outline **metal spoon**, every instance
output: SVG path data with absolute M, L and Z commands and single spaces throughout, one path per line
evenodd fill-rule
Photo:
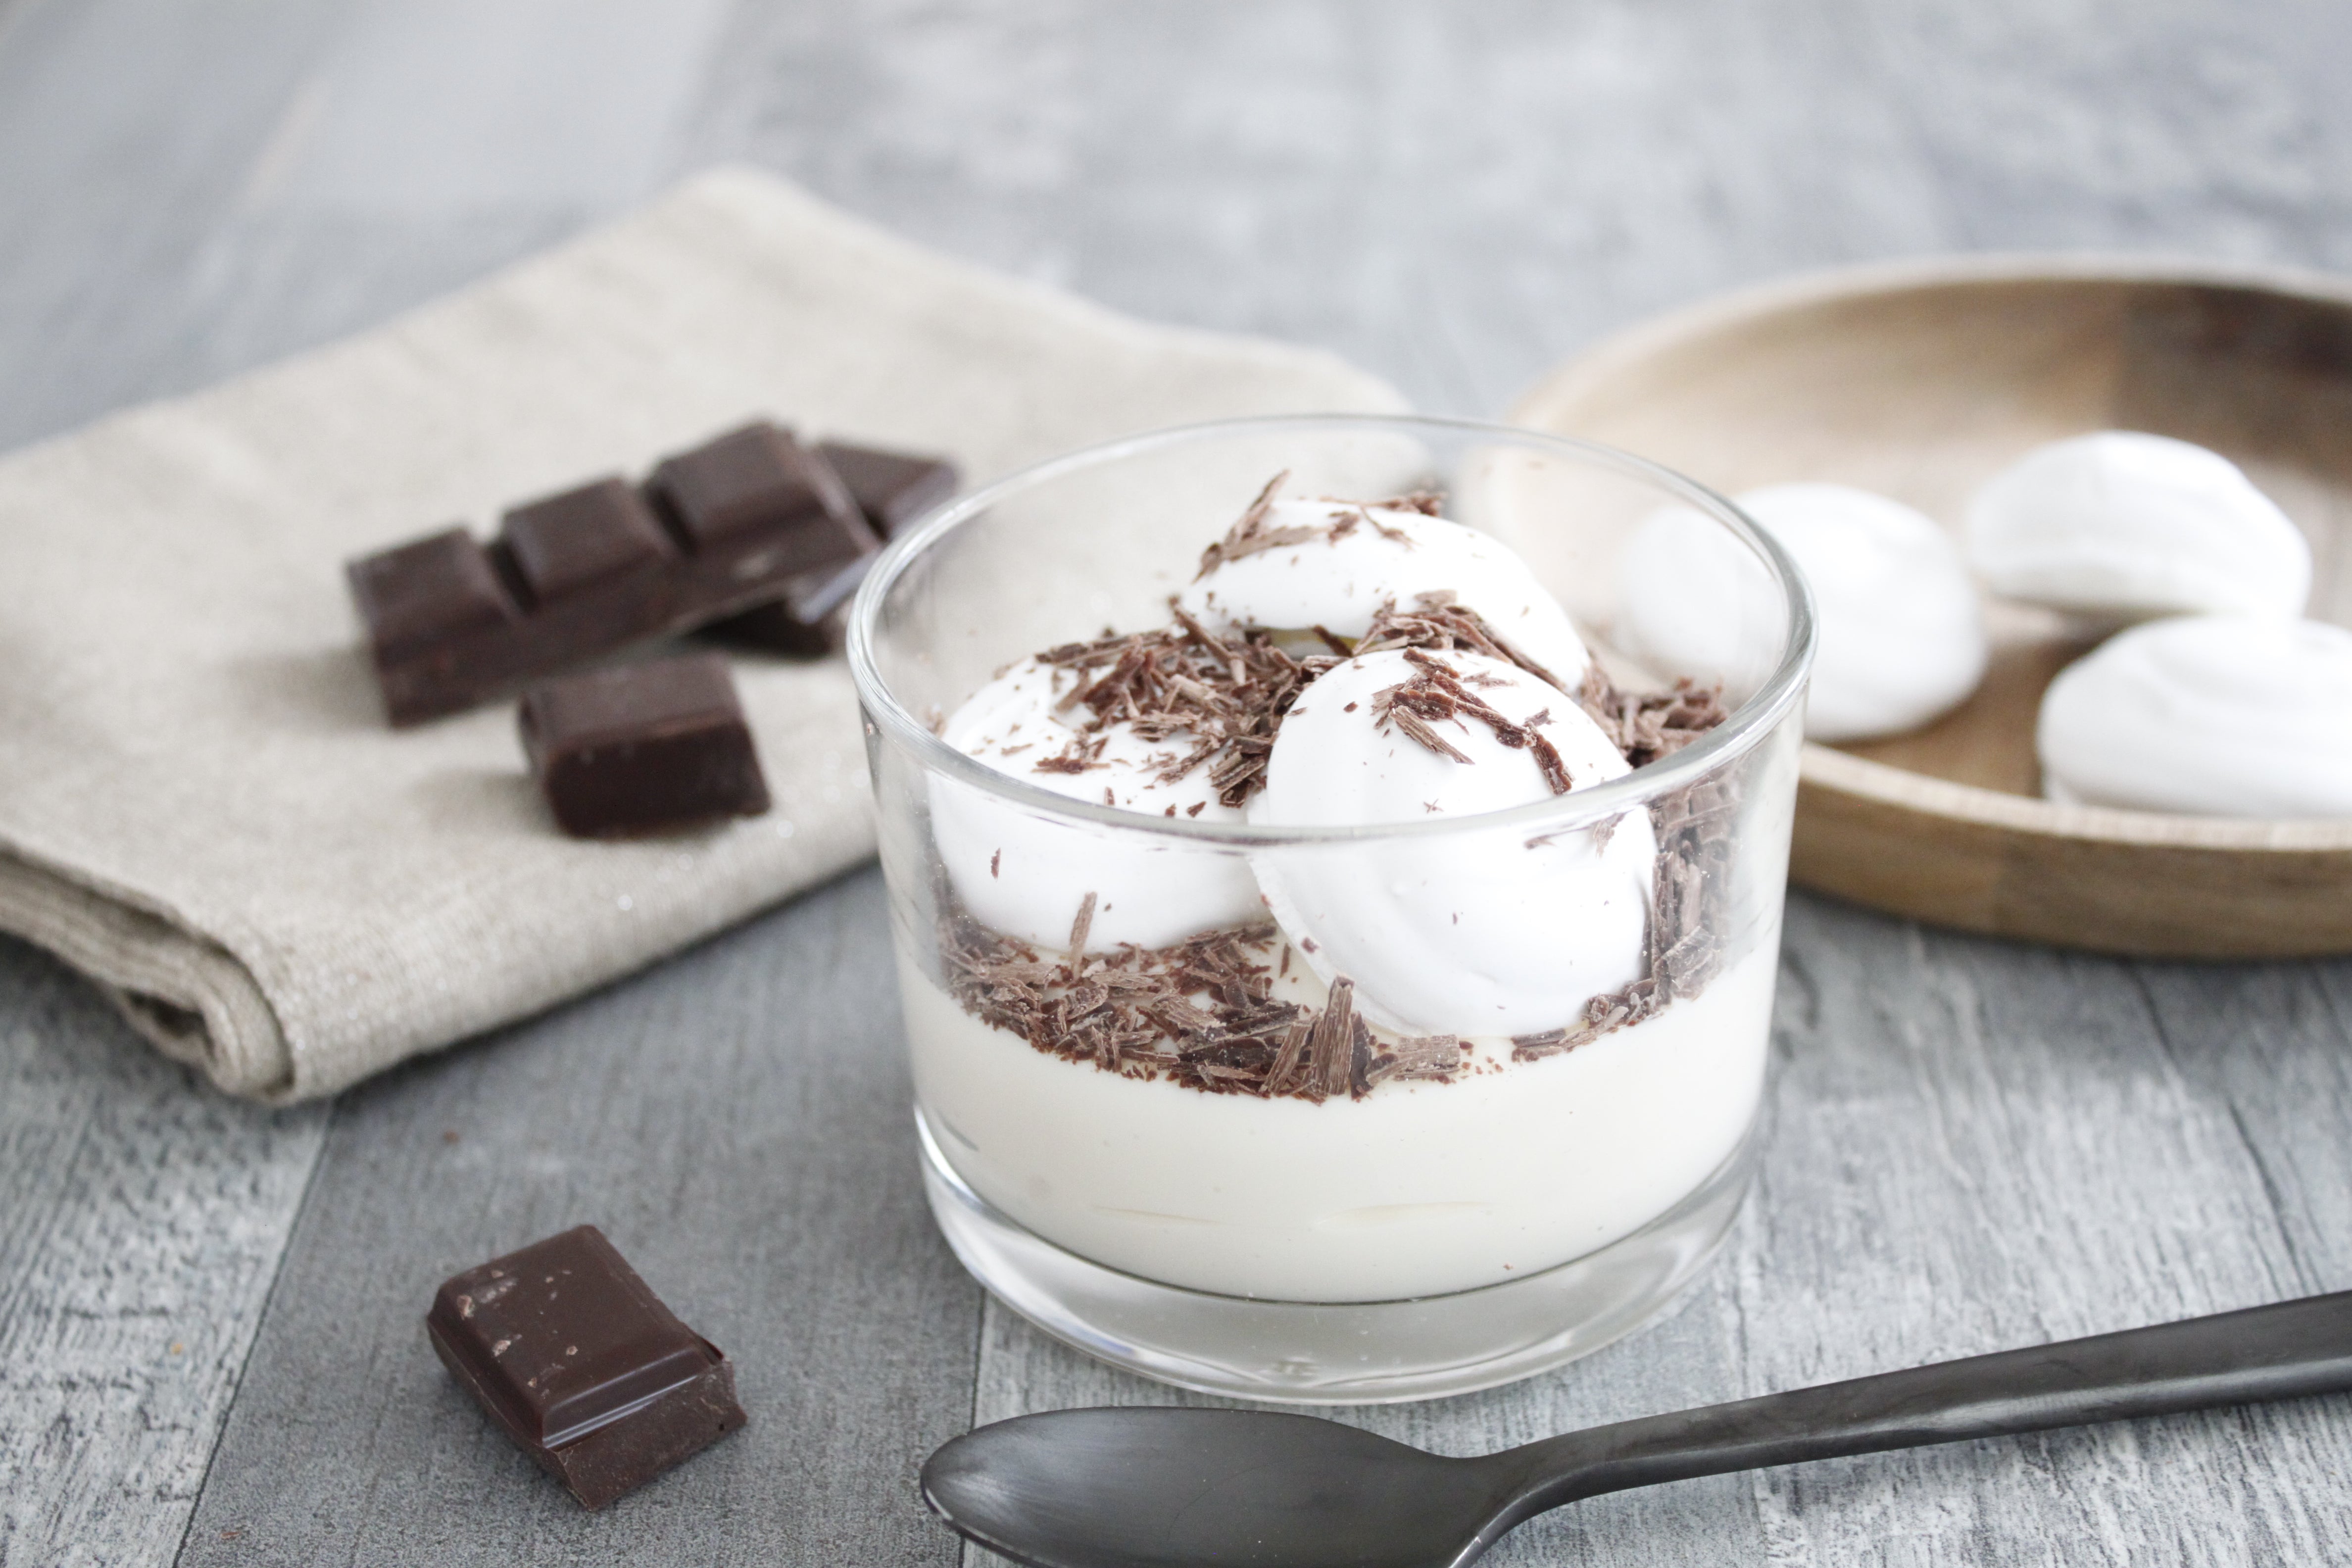
M 1161 1407 L 1085 1409 L 1027 1415 L 982 1427 L 939 1448 L 921 1474 L 926 1501 L 967 1538 L 1033 1568 L 1150 1568 L 1243 1563 L 1282 1568 L 1460 1568 L 1529 1516 L 1588 1497 L 1655 1483 L 1804 1460 L 2352 1389 L 2352 1291 L 1951 1362 L 1593 1428 L 1478 1458 L 1445 1458 L 1352 1427 L 1297 1415 Z

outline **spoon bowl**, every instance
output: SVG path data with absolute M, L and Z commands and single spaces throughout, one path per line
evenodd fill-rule
M 1164 1568 L 1205 1563 L 1413 1568 L 1464 1560 L 1502 1500 L 1490 1460 L 1444 1458 L 1360 1429 L 1307 1416 L 1214 1409 L 1079 1409 L 1018 1417 L 959 1436 L 934 1454 L 921 1475 L 924 1499 L 968 1538 L 1034 1568 Z

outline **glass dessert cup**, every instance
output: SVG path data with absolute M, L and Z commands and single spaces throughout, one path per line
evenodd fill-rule
M 1235 421 L 1143 436 L 1046 463 L 954 502 L 892 546 L 851 613 L 849 651 L 864 709 L 930 1206 L 959 1258 L 1003 1301 L 1048 1332 L 1104 1360 L 1184 1387 L 1259 1399 L 1333 1404 L 1433 1397 L 1516 1380 L 1596 1350 L 1652 1319 L 1705 1268 L 1745 1196 L 1764 1077 L 1812 617 L 1795 568 L 1726 500 L 1648 462 L 1609 449 L 1500 426 L 1406 417 L 1308 416 Z M 1216 541 L 1346 596 L 1361 587 L 1281 530 L 1236 548 L 1278 474 L 1304 508 L 1370 524 L 1432 585 L 1447 581 L 1406 512 L 1324 503 L 1404 496 L 1507 546 L 1508 571 L 1546 589 L 1582 638 L 1538 644 L 1537 616 L 1469 620 L 1494 638 L 1416 643 L 1440 659 L 1436 728 L 1492 763 L 1480 781 L 1547 752 L 1555 792 L 1515 805 L 1319 823 L 1275 811 L 1285 768 L 1349 760 L 1308 727 L 1320 679 L 1330 701 L 1362 685 L 1346 735 L 1411 752 L 1377 669 L 1438 668 L 1381 629 L 1220 633 L 1171 616 Z M 1300 679 L 1270 722 L 1293 741 L 1256 784 L 1186 797 L 1133 784 L 1198 737 L 1180 731 L 1139 774 L 1045 744 L 1029 762 L 1013 707 L 970 716 L 1034 677 L 1031 715 L 1112 709 L 1118 633 L 1165 637 L 1202 679 Z M 1612 647 L 1620 552 L 1638 525 L 1665 506 L 1691 511 L 1735 538 L 1759 570 L 1715 668 L 1742 670 L 1715 705 Z M 1572 703 L 1575 726 L 1612 744 L 1601 771 L 1527 738 Z M 1202 771 L 1245 780 L 1267 745 L 1235 742 Z M 1562 658 L 1591 660 L 1566 676 L 1512 649 L 1504 633 Z M 1438 737 L 1416 762 L 1444 773 L 1475 758 Z M 1504 719 L 1515 679 L 1545 707 Z M 1451 590 L 1414 601 L 1441 616 Z

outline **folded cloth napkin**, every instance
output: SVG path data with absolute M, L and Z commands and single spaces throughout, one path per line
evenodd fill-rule
M 843 664 L 741 660 L 737 677 L 776 799 L 770 815 L 690 836 L 633 844 L 574 843 L 555 832 L 525 773 L 510 703 L 396 734 L 385 726 L 343 584 L 343 560 L 464 518 L 485 527 L 507 503 L 652 460 L 757 415 L 828 435 L 951 455 L 973 480 L 1118 434 L 1229 414 L 1401 406 L 1391 388 L 1325 354 L 1154 326 L 923 252 L 761 174 L 705 174 L 643 212 L 374 331 L 189 397 L 137 409 L 0 460 L 0 926 L 51 949 L 110 991 L 146 1036 L 230 1091 L 280 1103 L 330 1093 L 380 1069 L 605 983 L 845 868 L 873 847 L 856 700 Z

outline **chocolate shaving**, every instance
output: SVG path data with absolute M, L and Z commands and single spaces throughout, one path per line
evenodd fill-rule
M 1361 1093 L 1391 1078 L 1401 1080 L 1450 1081 L 1462 1067 L 1462 1053 L 1471 1047 L 1454 1035 L 1412 1037 L 1388 1045 L 1376 1044 L 1360 1068 Z
M 1411 511 L 1432 517 L 1442 516 L 1442 496 L 1421 490 L 1399 497 L 1370 501 L 1330 500 L 1334 510 L 1326 524 L 1269 528 L 1265 525 L 1277 489 L 1289 476 L 1286 469 L 1267 483 L 1226 535 L 1204 549 L 1195 578 L 1197 582 L 1225 563 L 1269 550 L 1320 542 L 1336 542 L 1365 525 L 1389 539 L 1411 544 L 1410 537 L 1402 531 L 1381 521 L 1372 514 L 1377 510 Z
M 1063 706 L 1084 706 L 1090 715 L 1061 755 L 1037 763 L 1037 770 L 1076 773 L 1098 765 L 1109 725 L 1124 723 L 1146 742 L 1179 741 L 1184 749 L 1168 752 L 1155 779 L 1171 784 L 1204 766 L 1223 805 L 1239 806 L 1260 786 L 1276 731 L 1308 681 L 1339 661 L 1334 657 L 1294 658 L 1260 631 L 1219 637 L 1179 608 L 1173 627 L 1056 647 L 1038 656 L 1043 662 L 1072 670 L 1076 678 Z
M 1457 605 L 1454 591 L 1441 590 L 1418 595 L 1412 611 L 1399 611 L 1393 600 L 1382 605 L 1351 650 L 1358 656 L 1401 647 L 1416 647 L 1434 651 L 1467 650 L 1515 665 L 1557 689 L 1566 688 L 1549 670 L 1516 648 L 1474 611 Z
M 1195 582 L 1227 562 L 1288 544 L 1301 544 L 1324 539 L 1326 529 L 1300 526 L 1271 530 L 1264 526 L 1277 489 L 1288 476 L 1286 468 L 1270 479 L 1223 540 L 1213 542 L 1203 552 Z
M 1267 1095 L 1286 1095 L 1303 1090 L 1307 1077 L 1314 1076 L 1307 1068 L 1307 1050 L 1315 1032 L 1315 1021 L 1302 1016 L 1286 1026 L 1275 1059 L 1263 1084 Z
M 1074 921 L 1068 948 L 1074 963 L 1079 961 L 1084 954 L 1097 905 L 1097 894 L 1090 890 L 1085 896 Z
M 1660 798 L 1650 807 L 1658 849 L 1653 875 L 1652 907 L 1645 937 L 1646 973 L 1618 992 L 1591 998 L 1576 1026 L 1513 1037 L 1513 1059 L 1526 1062 L 1577 1048 L 1611 1031 L 1646 1020 L 1675 1000 L 1697 995 L 1722 967 L 1718 936 L 1730 885 L 1733 819 L 1738 803 L 1737 774 L 1718 775 Z
M 1309 1031 L 1304 1055 L 1310 1069 L 1302 1091 L 1305 1097 L 1318 1103 L 1327 1098 L 1349 1092 L 1354 1076 L 1354 1052 L 1362 1026 L 1353 1007 L 1353 982 L 1343 976 L 1332 982 L 1328 1005 Z
M 1466 730 L 1463 719 L 1474 719 L 1486 725 L 1505 748 L 1529 750 L 1548 786 L 1556 795 L 1569 792 L 1571 779 L 1555 745 L 1531 725 L 1524 726 L 1511 721 L 1468 689 L 1470 683 L 1495 685 L 1491 679 L 1466 675 L 1418 647 L 1406 647 L 1404 657 L 1416 671 L 1411 679 L 1376 692 L 1372 711 L 1376 729 L 1394 727 L 1432 752 L 1466 764 L 1473 760 L 1437 734 L 1432 723 L 1451 721 Z
M 1686 678 L 1664 693 L 1635 693 L 1614 686 L 1596 664 L 1589 668 L 1576 695 L 1580 705 L 1636 769 L 1675 752 L 1729 717 L 1719 687 L 1700 688 Z

